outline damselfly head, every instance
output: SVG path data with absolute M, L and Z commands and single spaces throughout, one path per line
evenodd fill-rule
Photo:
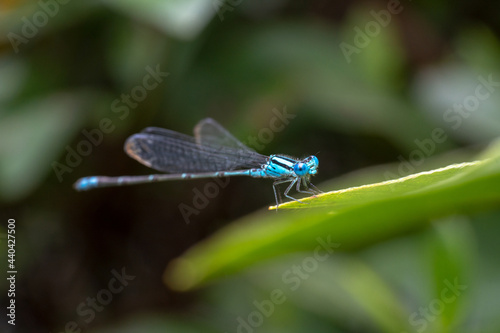
M 306 163 L 309 167 L 309 174 L 313 175 L 317 173 L 317 170 L 319 165 L 319 161 L 317 157 L 313 155 L 312 155 L 304 159 L 304 163 Z
M 306 158 L 300 162 L 297 162 L 294 166 L 294 171 L 297 176 L 301 177 L 307 175 L 307 174 L 312 175 L 316 174 L 319 163 L 318 159 L 314 156 L 313 155 Z

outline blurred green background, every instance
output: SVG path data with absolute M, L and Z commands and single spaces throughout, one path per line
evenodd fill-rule
M 283 153 L 300 157 L 316 154 L 321 162 L 313 183 L 325 191 L 382 181 L 473 159 L 500 135 L 500 5 L 495 2 L 451 1 L 266 1 L 172 0 L 30 1 L 10 0 L 0 3 L 0 215 L 1 269 L 7 272 L 7 219 L 16 219 L 16 332 L 496 332 L 500 331 L 499 209 L 490 204 L 428 221 L 425 227 L 367 244 L 360 242 L 353 252 L 346 243 L 304 277 L 294 290 L 283 276 L 314 252 L 287 253 L 226 277 L 193 292 L 176 292 L 163 282 L 164 268 L 184 251 L 250 213 L 273 219 L 265 208 L 275 202 L 270 180 L 231 179 L 207 205 L 185 219 L 179 207 L 183 204 L 193 207 L 194 195 L 212 180 L 177 182 L 103 189 L 78 194 L 71 186 L 79 177 L 94 175 L 118 176 L 152 173 L 122 152 L 126 137 L 150 125 L 190 134 L 198 121 L 211 116 L 247 144 L 262 154 Z M 6 279 L 0 281 L 2 309 L 8 304 Z M 451 294 L 442 293 L 449 283 L 466 287 Z M 437 128 L 447 139 L 429 143 Z M 13 330 L 2 314 L 1 331 Z M 131 280 L 115 279 L 123 271 Z

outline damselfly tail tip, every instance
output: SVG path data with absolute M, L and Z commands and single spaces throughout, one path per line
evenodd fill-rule
M 94 176 L 90 177 L 87 177 L 81 178 L 76 182 L 73 184 L 73 188 L 78 191 L 84 191 L 92 189 L 97 187 L 98 182 L 98 178 Z

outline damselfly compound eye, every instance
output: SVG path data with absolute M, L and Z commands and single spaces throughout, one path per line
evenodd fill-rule
M 294 171 L 297 176 L 302 176 L 306 174 L 308 169 L 307 165 L 301 162 L 300 162 L 294 165 Z

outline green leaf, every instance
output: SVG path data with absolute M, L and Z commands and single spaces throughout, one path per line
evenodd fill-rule
M 285 256 L 261 266 L 248 274 L 251 278 L 244 279 L 243 283 L 261 286 L 269 291 L 278 289 L 284 293 L 285 297 L 298 306 L 316 314 L 330 318 L 336 322 L 342 323 L 347 318 L 358 318 L 359 331 L 370 332 L 395 332 L 412 331 L 408 324 L 405 304 L 399 300 L 396 290 L 368 264 L 354 256 L 342 255 L 333 251 L 332 256 L 321 250 L 323 256 L 329 257 L 320 259 L 309 253 L 300 253 L 289 256 Z M 226 290 L 228 283 L 225 281 L 217 286 Z M 241 299 L 244 287 L 240 286 L 238 295 Z M 293 268 L 301 267 L 300 277 Z
M 477 261 L 474 231 L 469 224 L 467 218 L 463 216 L 451 216 L 440 220 L 435 224 L 428 242 L 428 257 L 427 262 L 432 265 L 432 284 L 434 300 L 439 300 L 443 303 L 442 311 L 436 314 L 436 319 L 431 324 L 436 332 L 445 331 L 443 332 L 452 331 L 453 326 L 458 326 L 467 317 L 463 315 L 466 311 L 463 306 L 467 304 L 467 298 L 471 296 L 466 292 L 474 283 L 472 278 L 475 262 Z M 457 289 L 453 294 L 449 287 L 451 285 L 456 285 Z
M 193 247 L 168 267 L 165 278 L 167 283 L 175 289 L 184 290 L 195 288 L 205 283 L 239 271 L 253 264 L 279 255 L 296 251 L 312 251 L 317 246 L 319 237 L 328 242 L 341 244 L 337 251 L 347 251 L 361 248 L 379 241 L 425 226 L 433 219 L 453 214 L 480 210 L 491 206 L 500 199 L 500 163 L 498 143 L 479 161 L 451 165 L 447 167 L 417 174 L 391 181 L 326 193 L 316 198 L 303 199 L 310 204 L 291 203 L 285 204 L 282 208 L 298 208 L 290 211 L 264 213 L 260 212 L 249 216 L 226 227 L 207 240 Z
M 422 189 L 422 187 L 435 184 L 440 181 L 449 179 L 449 178 L 474 166 L 476 166 L 481 162 L 464 162 L 466 163 L 455 164 L 442 168 L 410 175 L 398 179 L 372 184 L 364 185 L 325 193 L 300 200 L 304 203 L 293 201 L 285 203 L 279 206 L 280 209 L 306 209 L 316 207 L 335 206 L 336 209 L 349 207 L 358 204 L 364 204 L 371 200 L 379 200 L 383 198 L 393 197 L 410 191 Z M 276 206 L 270 206 L 270 210 L 276 209 Z M 307 205 L 302 204 L 307 203 Z
M 143 315 L 138 315 L 130 317 L 120 322 L 115 323 L 106 327 L 99 328 L 91 331 L 93 333 L 125 333 L 140 332 L 159 333 L 168 332 L 191 333 L 203 331 L 206 332 L 213 332 L 215 331 L 202 322 L 198 322 L 192 319 L 176 318 L 164 315 L 145 314 Z
M 139 2 L 131 0 L 106 0 L 105 2 L 111 6 L 116 8 L 135 18 L 152 24 L 161 30 L 174 37 L 188 40 L 196 37 L 205 27 L 216 13 L 216 9 L 213 2 L 202 0 L 172 0 L 168 1 L 158 0 L 150 0 Z
M 0 198 L 5 201 L 14 201 L 20 199 L 36 188 L 53 168 L 52 163 L 56 162 L 64 148 L 65 144 L 83 120 L 80 114 L 89 98 L 89 94 L 67 93 L 60 93 L 31 101 L 16 107 L 6 108 L 5 115 L 0 116 L 0 132 L 2 136 L 0 143 Z

